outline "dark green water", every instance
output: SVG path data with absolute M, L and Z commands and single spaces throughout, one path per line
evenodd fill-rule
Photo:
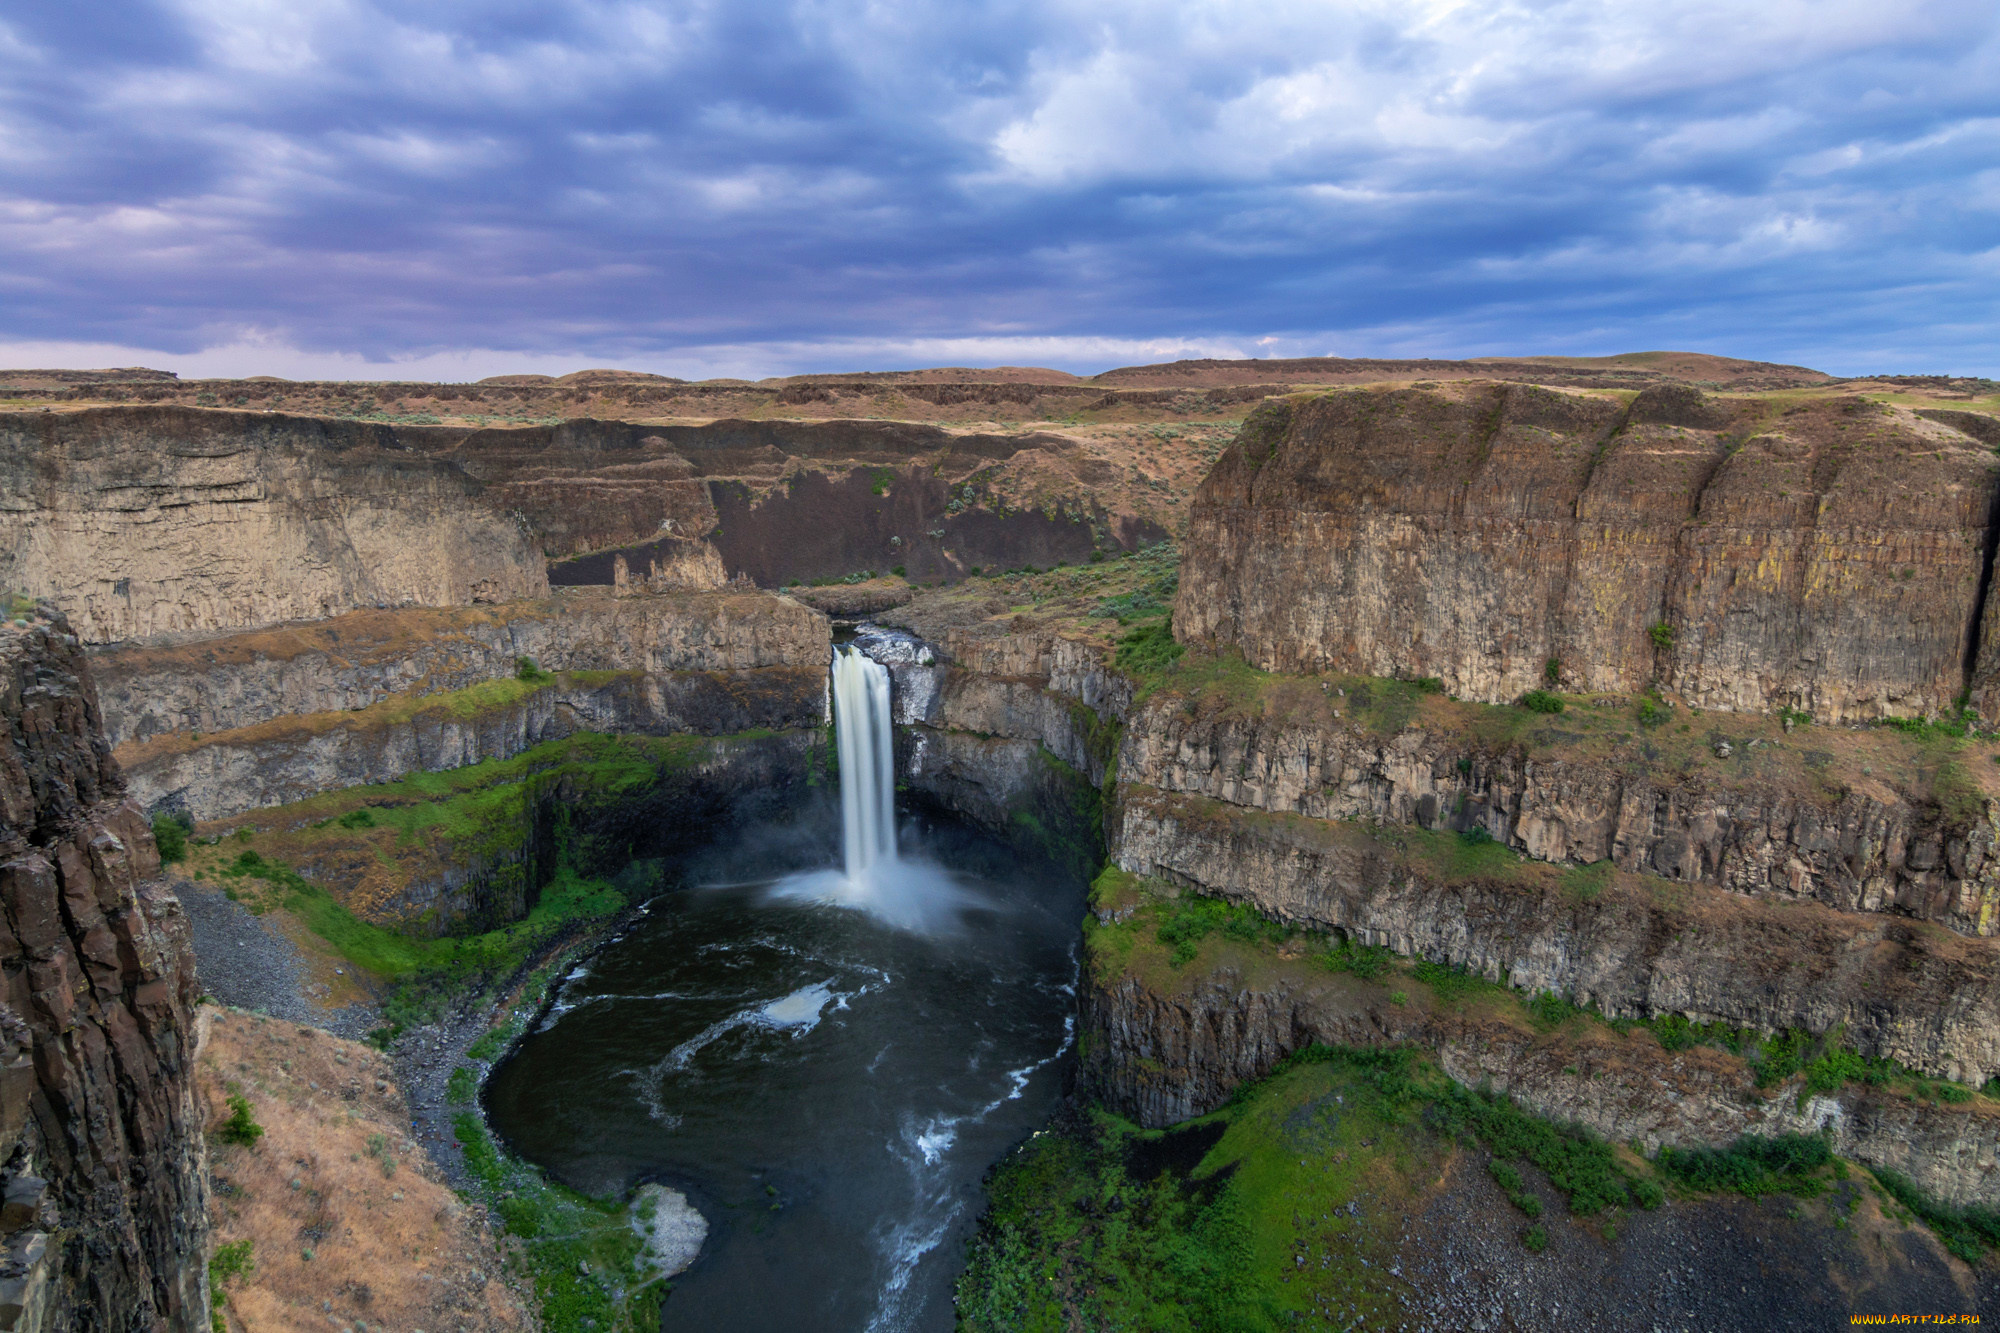
M 898 892 L 932 896 L 926 931 L 893 927 L 867 910 L 800 899 L 782 871 L 832 863 L 831 847 L 764 834 L 714 849 L 689 868 L 688 887 L 656 899 L 643 919 L 563 984 L 549 1018 L 488 1081 L 486 1106 L 491 1123 L 517 1153 L 595 1194 L 656 1180 L 684 1191 L 712 1228 L 703 1256 L 676 1284 L 663 1312 L 666 1330 L 947 1329 L 963 1242 L 982 1204 L 981 1176 L 1009 1147 L 1046 1120 L 1068 1074 L 1082 886 L 962 827 L 943 825 L 904 838 L 919 867 Z

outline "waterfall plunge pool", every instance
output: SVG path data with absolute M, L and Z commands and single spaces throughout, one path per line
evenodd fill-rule
M 862 703 L 879 706 L 848 739 L 874 751 L 852 759 L 844 742 L 841 834 L 829 808 L 787 827 L 740 831 L 682 865 L 681 888 L 654 899 L 641 919 L 562 983 L 542 1021 L 487 1082 L 483 1100 L 490 1124 L 516 1153 L 575 1186 L 600 1195 L 658 1181 L 686 1193 L 711 1228 L 700 1258 L 676 1281 L 662 1313 L 665 1330 L 943 1330 L 952 1327 L 951 1287 L 982 1202 L 981 1178 L 1009 1147 L 1048 1120 L 1068 1075 L 1074 1028 L 1078 930 L 1085 886 L 956 821 L 905 820 L 899 848 L 888 802 L 887 699 L 865 678 Z M 870 859 L 855 865 L 857 826 Z

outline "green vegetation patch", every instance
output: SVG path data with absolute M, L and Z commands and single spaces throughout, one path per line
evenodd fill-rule
M 1099 599 L 1087 614 L 1092 618 L 1115 618 L 1121 626 L 1169 612 L 1178 589 L 1178 550 L 1171 542 L 1163 541 L 1139 550 L 1126 557 L 1128 571 L 1138 579 L 1135 586 Z
M 1701 1191 L 1731 1191 L 1753 1196 L 1783 1192 L 1805 1198 L 1823 1192 L 1827 1183 L 1823 1173 L 1831 1167 L 1834 1158 L 1826 1139 L 1817 1135 L 1786 1134 L 1775 1136 L 1746 1136 L 1724 1149 L 1663 1147 L 1657 1160 L 1660 1169 L 1682 1185 Z
M 1890 1169 L 1877 1167 L 1871 1173 L 1889 1197 L 1933 1230 L 1951 1253 L 1968 1263 L 1979 1263 L 1986 1253 L 2000 1248 L 2000 1211 L 1981 1207 L 1957 1208 L 1934 1201 L 1906 1177 Z
M 253 1241 L 247 1238 L 235 1242 L 219 1245 L 209 1261 L 208 1268 L 211 1303 L 211 1333 L 229 1333 L 228 1321 L 224 1311 L 229 1299 L 227 1284 L 254 1272 Z
M 1425 1057 L 1411 1050 L 1312 1046 L 1281 1063 L 1268 1078 L 1242 1087 L 1224 1110 L 1163 1132 L 1145 1132 L 1099 1109 L 1081 1113 L 1032 1138 L 995 1171 L 990 1209 L 972 1243 L 957 1293 L 960 1328 L 970 1333 L 1006 1330 L 1277 1330 L 1309 1319 L 1313 1326 L 1394 1326 L 1402 1314 L 1401 1283 L 1386 1271 L 1406 1214 L 1454 1153 L 1468 1149 L 1491 1154 L 1527 1212 L 1541 1209 L 1512 1162 L 1534 1162 L 1580 1214 L 1663 1197 L 1649 1171 L 1621 1167 L 1611 1149 L 1585 1134 L 1530 1117 L 1504 1098 L 1460 1090 Z
M 509 1156 L 495 1144 L 474 1113 L 461 1111 L 454 1118 L 454 1133 L 479 1194 L 507 1232 L 520 1242 L 505 1259 L 510 1268 L 533 1287 L 542 1304 L 543 1327 L 553 1333 L 657 1333 L 660 1306 L 671 1286 L 655 1268 L 631 1222 L 629 1206 L 619 1201 L 593 1198 L 549 1181 L 538 1170 Z
M 255 1146 L 265 1133 L 265 1128 L 255 1121 L 247 1098 L 240 1094 L 232 1094 L 226 1099 L 231 1112 L 213 1132 L 213 1136 L 222 1143 L 249 1148 Z
M 1219 932 L 1225 938 L 1241 943 L 1282 942 L 1295 933 L 1291 928 L 1270 919 L 1253 909 L 1216 898 L 1189 894 L 1161 907 L 1163 918 L 1156 930 L 1156 939 L 1172 948 L 1171 961 L 1176 968 L 1193 960 L 1202 941 Z
M 161 863 L 169 865 L 186 860 L 189 839 L 194 831 L 193 821 L 184 812 L 158 814 L 152 818 L 151 825 Z
M 1185 649 L 1173 637 L 1170 623 L 1163 620 L 1133 630 L 1120 638 L 1114 662 L 1119 669 L 1141 679 L 1156 676 L 1168 670 L 1183 656 Z
M 247 848 L 218 873 L 231 896 L 243 897 L 241 886 L 254 881 L 259 887 L 257 907 L 281 906 L 294 914 L 351 962 L 389 984 L 380 1006 L 387 1024 L 371 1038 L 384 1045 L 407 1026 L 433 1018 L 448 998 L 510 977 L 547 944 L 578 925 L 612 916 L 626 906 L 626 897 L 607 881 L 581 878 L 569 864 L 562 862 L 525 919 L 504 927 L 468 937 L 428 939 L 402 933 L 359 919 L 322 888 L 303 879 L 292 868 Z

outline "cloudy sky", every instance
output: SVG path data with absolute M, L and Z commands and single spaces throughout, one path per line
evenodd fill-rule
M 1083 371 L 1182 355 L 1473 355 L 1685 348 L 1804 363 L 1843 374 L 1885 369 L 2000 375 L 2000 6 L 1976 0 L 730 0 L 15 0 L 0 9 L 0 364 L 149 364 L 191 373 L 442 377 L 613 364 L 689 376 L 947 364 L 1039 363 Z

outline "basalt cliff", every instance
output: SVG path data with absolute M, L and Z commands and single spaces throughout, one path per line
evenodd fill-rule
M 1991 578 L 2000 478 L 1992 417 L 1904 409 L 1864 400 L 1722 400 L 1683 388 L 1648 388 L 1627 403 L 1511 384 L 1460 390 L 1354 390 L 1276 402 L 1261 409 L 1195 497 L 1175 624 L 1182 640 L 1233 647 L 1265 670 L 1439 679 L 1456 696 L 1503 703 L 1539 687 L 1631 694 L 1656 685 L 1703 709 L 1804 711 L 1825 722 L 1943 713 L 1967 697 L 1992 714 Z
M 208 1333 L 204 1252 L 208 1230 L 206 1160 L 193 1081 L 194 1007 L 199 991 L 185 920 L 175 895 L 160 881 L 152 834 L 108 751 L 82 645 L 61 617 L 46 607 L 0 631 L 0 706 L 9 734 L 0 762 L 0 1071 L 0 1186 L 0 1326 L 26 1333 L 147 1330 Z

